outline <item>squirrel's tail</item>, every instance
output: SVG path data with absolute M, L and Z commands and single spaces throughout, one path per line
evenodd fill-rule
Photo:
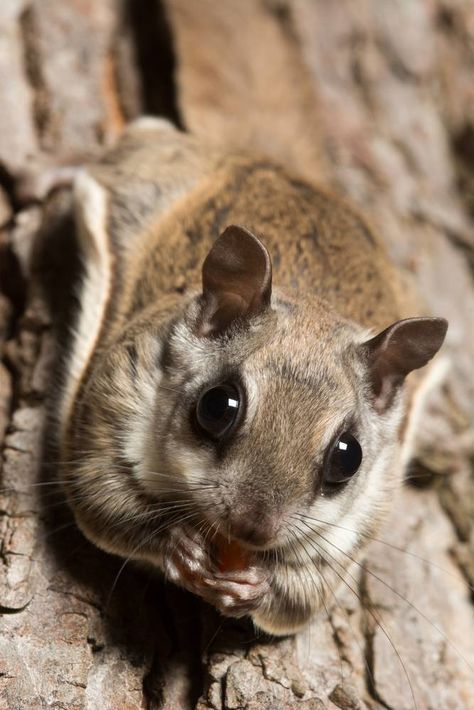
M 215 1 L 164 0 L 177 59 L 176 78 L 180 113 L 185 127 L 203 138 L 228 146 L 254 151 L 274 159 L 310 179 L 324 178 L 321 119 L 315 87 L 316 82 L 304 60 L 288 8 L 275 0 L 260 2 L 236 0 Z

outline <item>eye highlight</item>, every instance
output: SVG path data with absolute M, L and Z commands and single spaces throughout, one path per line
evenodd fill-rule
M 331 485 L 336 485 L 344 483 L 350 479 L 357 471 L 361 464 L 363 455 L 361 446 L 355 437 L 349 432 L 343 432 L 336 440 L 330 449 L 324 468 L 323 479 L 324 483 Z
M 201 394 L 197 403 L 195 415 L 197 423 L 201 431 L 212 438 L 217 439 L 221 438 L 228 433 L 236 421 L 241 407 L 241 396 L 236 386 L 230 383 L 223 383 L 208 389 Z

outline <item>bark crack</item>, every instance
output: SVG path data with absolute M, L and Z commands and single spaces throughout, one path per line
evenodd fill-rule
M 176 85 L 174 79 L 176 63 L 173 44 L 173 38 L 163 0 L 126 0 L 125 7 L 125 18 L 130 25 L 133 36 L 136 63 L 141 84 L 141 105 L 144 113 L 166 117 L 176 125 L 181 127 L 182 123 L 178 107 Z
M 375 620 L 372 615 L 373 604 L 368 591 L 367 578 L 367 573 L 363 568 L 360 575 L 359 592 L 361 603 L 361 629 L 365 643 L 365 682 L 367 691 L 369 696 L 387 710 L 397 710 L 384 700 L 378 691 L 376 681 L 375 652 L 374 646 L 375 628 Z

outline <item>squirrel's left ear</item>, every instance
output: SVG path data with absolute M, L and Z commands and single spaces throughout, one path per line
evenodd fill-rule
M 248 230 L 240 226 L 232 225 L 227 227 L 214 243 L 204 262 L 202 270 L 202 305 L 198 331 L 200 335 L 209 336 L 221 334 L 237 321 L 244 322 L 263 311 L 270 306 L 272 277 L 272 268 L 270 256 L 266 248 L 260 240 Z
M 395 393 L 409 373 L 424 366 L 437 352 L 443 343 L 449 323 L 443 318 L 420 317 L 397 321 L 362 345 L 363 353 L 368 364 L 374 399 L 374 407 L 381 412 L 386 410 L 391 403 Z

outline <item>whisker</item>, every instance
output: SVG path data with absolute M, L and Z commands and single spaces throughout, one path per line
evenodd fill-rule
M 380 538 L 374 537 L 370 535 L 336 523 L 325 521 L 319 519 L 302 513 L 297 514 L 299 520 L 303 522 L 302 517 L 322 525 L 326 525 L 349 532 L 355 533 L 370 541 L 382 544 L 396 551 L 414 558 L 432 567 L 441 571 L 447 575 L 457 579 L 457 575 L 431 560 L 420 555 L 419 554 L 403 548 Z M 468 585 L 470 590 L 474 592 L 474 586 Z
M 385 628 L 372 609 L 363 607 L 379 627 L 387 639 L 398 659 L 408 683 L 413 703 L 415 710 L 417 710 L 417 705 L 413 687 L 407 670 L 400 653 Z M 360 596 L 347 581 L 331 564 L 327 558 L 323 555 L 319 546 L 315 547 L 318 544 L 303 530 L 296 525 L 299 532 L 304 536 L 315 551 L 326 563 L 330 568 L 350 590 L 361 603 L 362 601 Z M 354 577 L 339 561 L 332 557 L 331 559 L 343 569 L 344 573 L 351 577 L 351 578 L 357 585 L 358 583 Z
M 312 528 L 305 521 L 301 520 L 301 522 L 313 532 L 317 534 L 320 538 L 344 555 L 353 563 L 357 565 L 366 572 L 376 579 L 417 613 L 434 629 L 435 629 L 451 648 L 455 651 L 459 658 L 463 660 L 470 670 L 474 672 L 474 668 L 463 655 L 457 647 L 452 643 L 447 635 L 428 617 L 413 603 L 391 585 L 371 570 L 366 566 L 355 559 L 350 555 L 320 533 Z
M 310 597 L 313 596 L 311 593 L 312 582 L 314 581 L 312 570 L 302 563 L 302 562 L 296 547 L 292 540 L 288 540 L 291 549 L 296 559 L 300 565 L 300 570 L 304 571 L 304 576 L 305 580 L 301 580 L 303 590 L 304 602 L 306 605 L 306 595 L 307 593 L 304 582 L 308 580 L 308 572 L 310 577 L 309 582 Z M 307 629 L 308 633 L 308 642 L 306 650 L 308 659 L 310 650 L 310 643 L 311 625 L 308 625 Z M 338 648 L 338 652 L 340 667 L 340 677 L 341 683 L 343 678 L 342 661 L 340 653 Z M 330 616 L 324 600 L 323 601 L 323 605 L 325 609 L 328 621 L 330 624 Z M 279 615 L 282 604 L 282 599 L 280 595 L 277 614 Z M 296 541 L 297 539 L 296 534 L 288 528 L 288 532 L 291 532 Z M 316 589 L 318 584 L 313 584 Z
M 211 645 L 215 640 L 218 634 L 219 634 L 223 627 L 223 622 L 222 620 L 217 628 L 206 645 L 203 649 L 203 655 L 207 653 Z
M 196 474 L 190 473 L 186 473 L 186 478 L 194 479 L 200 483 L 202 482 L 209 483 L 217 484 L 216 480 Z M 153 476 L 158 476 L 162 478 L 170 478 L 176 480 L 177 476 L 174 474 L 164 472 L 160 472 L 154 471 L 147 469 L 145 473 L 150 474 Z
M 115 578 L 108 596 L 104 610 L 104 613 L 107 613 L 113 593 L 118 583 L 118 581 L 126 566 L 134 557 L 134 555 L 158 535 L 169 527 L 176 523 L 176 519 L 172 521 L 167 521 L 167 524 L 153 531 L 151 535 L 147 537 L 136 546 L 125 560 L 119 570 Z M 193 513 L 178 521 L 181 525 L 186 520 L 195 516 L 196 515 Z
M 290 545 L 300 565 L 300 567 L 305 573 L 308 571 L 310 575 L 310 582 L 314 582 L 313 570 L 305 564 L 300 555 L 297 548 L 298 540 L 296 533 L 290 528 L 287 529 L 293 536 L 295 542 Z M 318 594 L 324 607 L 328 622 L 332 626 L 332 619 L 323 594 Z M 332 589 L 325 578 L 320 568 L 318 568 L 316 573 L 321 576 L 321 578 L 333 595 L 337 605 L 342 610 L 342 608 L 332 591 Z M 340 679 L 342 683 L 344 677 L 342 657 L 339 647 L 336 643 L 335 645 L 338 653 L 340 670 Z M 307 555 L 311 563 L 314 562 L 305 548 L 304 547 L 303 550 Z M 314 585 L 317 590 L 318 584 L 316 582 Z
M 331 586 L 328 582 L 321 568 L 318 568 L 318 573 L 321 577 L 324 583 L 329 590 L 333 598 L 335 603 L 343 615 L 347 620 L 352 636 L 358 647 L 368 674 L 374 685 L 376 685 L 372 674 L 363 648 L 353 628 L 348 615 L 337 598 L 336 594 Z M 330 615 L 323 599 L 322 600 L 330 624 L 334 631 L 334 629 L 331 616 Z M 342 662 L 339 646 L 336 644 L 340 661 L 341 675 L 341 680 L 343 679 Z M 308 551 L 303 546 L 303 549 L 310 562 L 314 564 L 314 561 Z M 288 530 L 293 536 L 293 537 L 297 544 L 299 541 L 295 532 L 291 529 L 291 525 Z M 295 554 L 296 554 L 295 546 L 293 543 L 292 548 Z M 306 569 L 306 565 L 302 561 L 302 567 Z
M 120 517 L 116 522 L 110 524 L 109 529 L 122 525 L 139 521 L 144 522 L 150 522 L 158 518 L 160 515 L 172 512 L 186 512 L 194 507 L 192 503 L 183 503 L 182 505 L 178 504 L 167 506 L 163 506 L 159 508 L 151 508 L 147 510 L 124 517 Z
M 213 524 L 213 527 L 217 522 L 217 526 L 213 534 L 211 540 L 210 538 L 209 544 L 211 545 L 214 543 L 215 539 L 219 533 L 219 529 L 222 521 L 217 519 L 216 519 Z
M 164 389 L 168 391 L 170 391 L 177 394 L 182 395 L 182 391 L 179 390 L 160 383 L 158 383 L 158 389 Z

